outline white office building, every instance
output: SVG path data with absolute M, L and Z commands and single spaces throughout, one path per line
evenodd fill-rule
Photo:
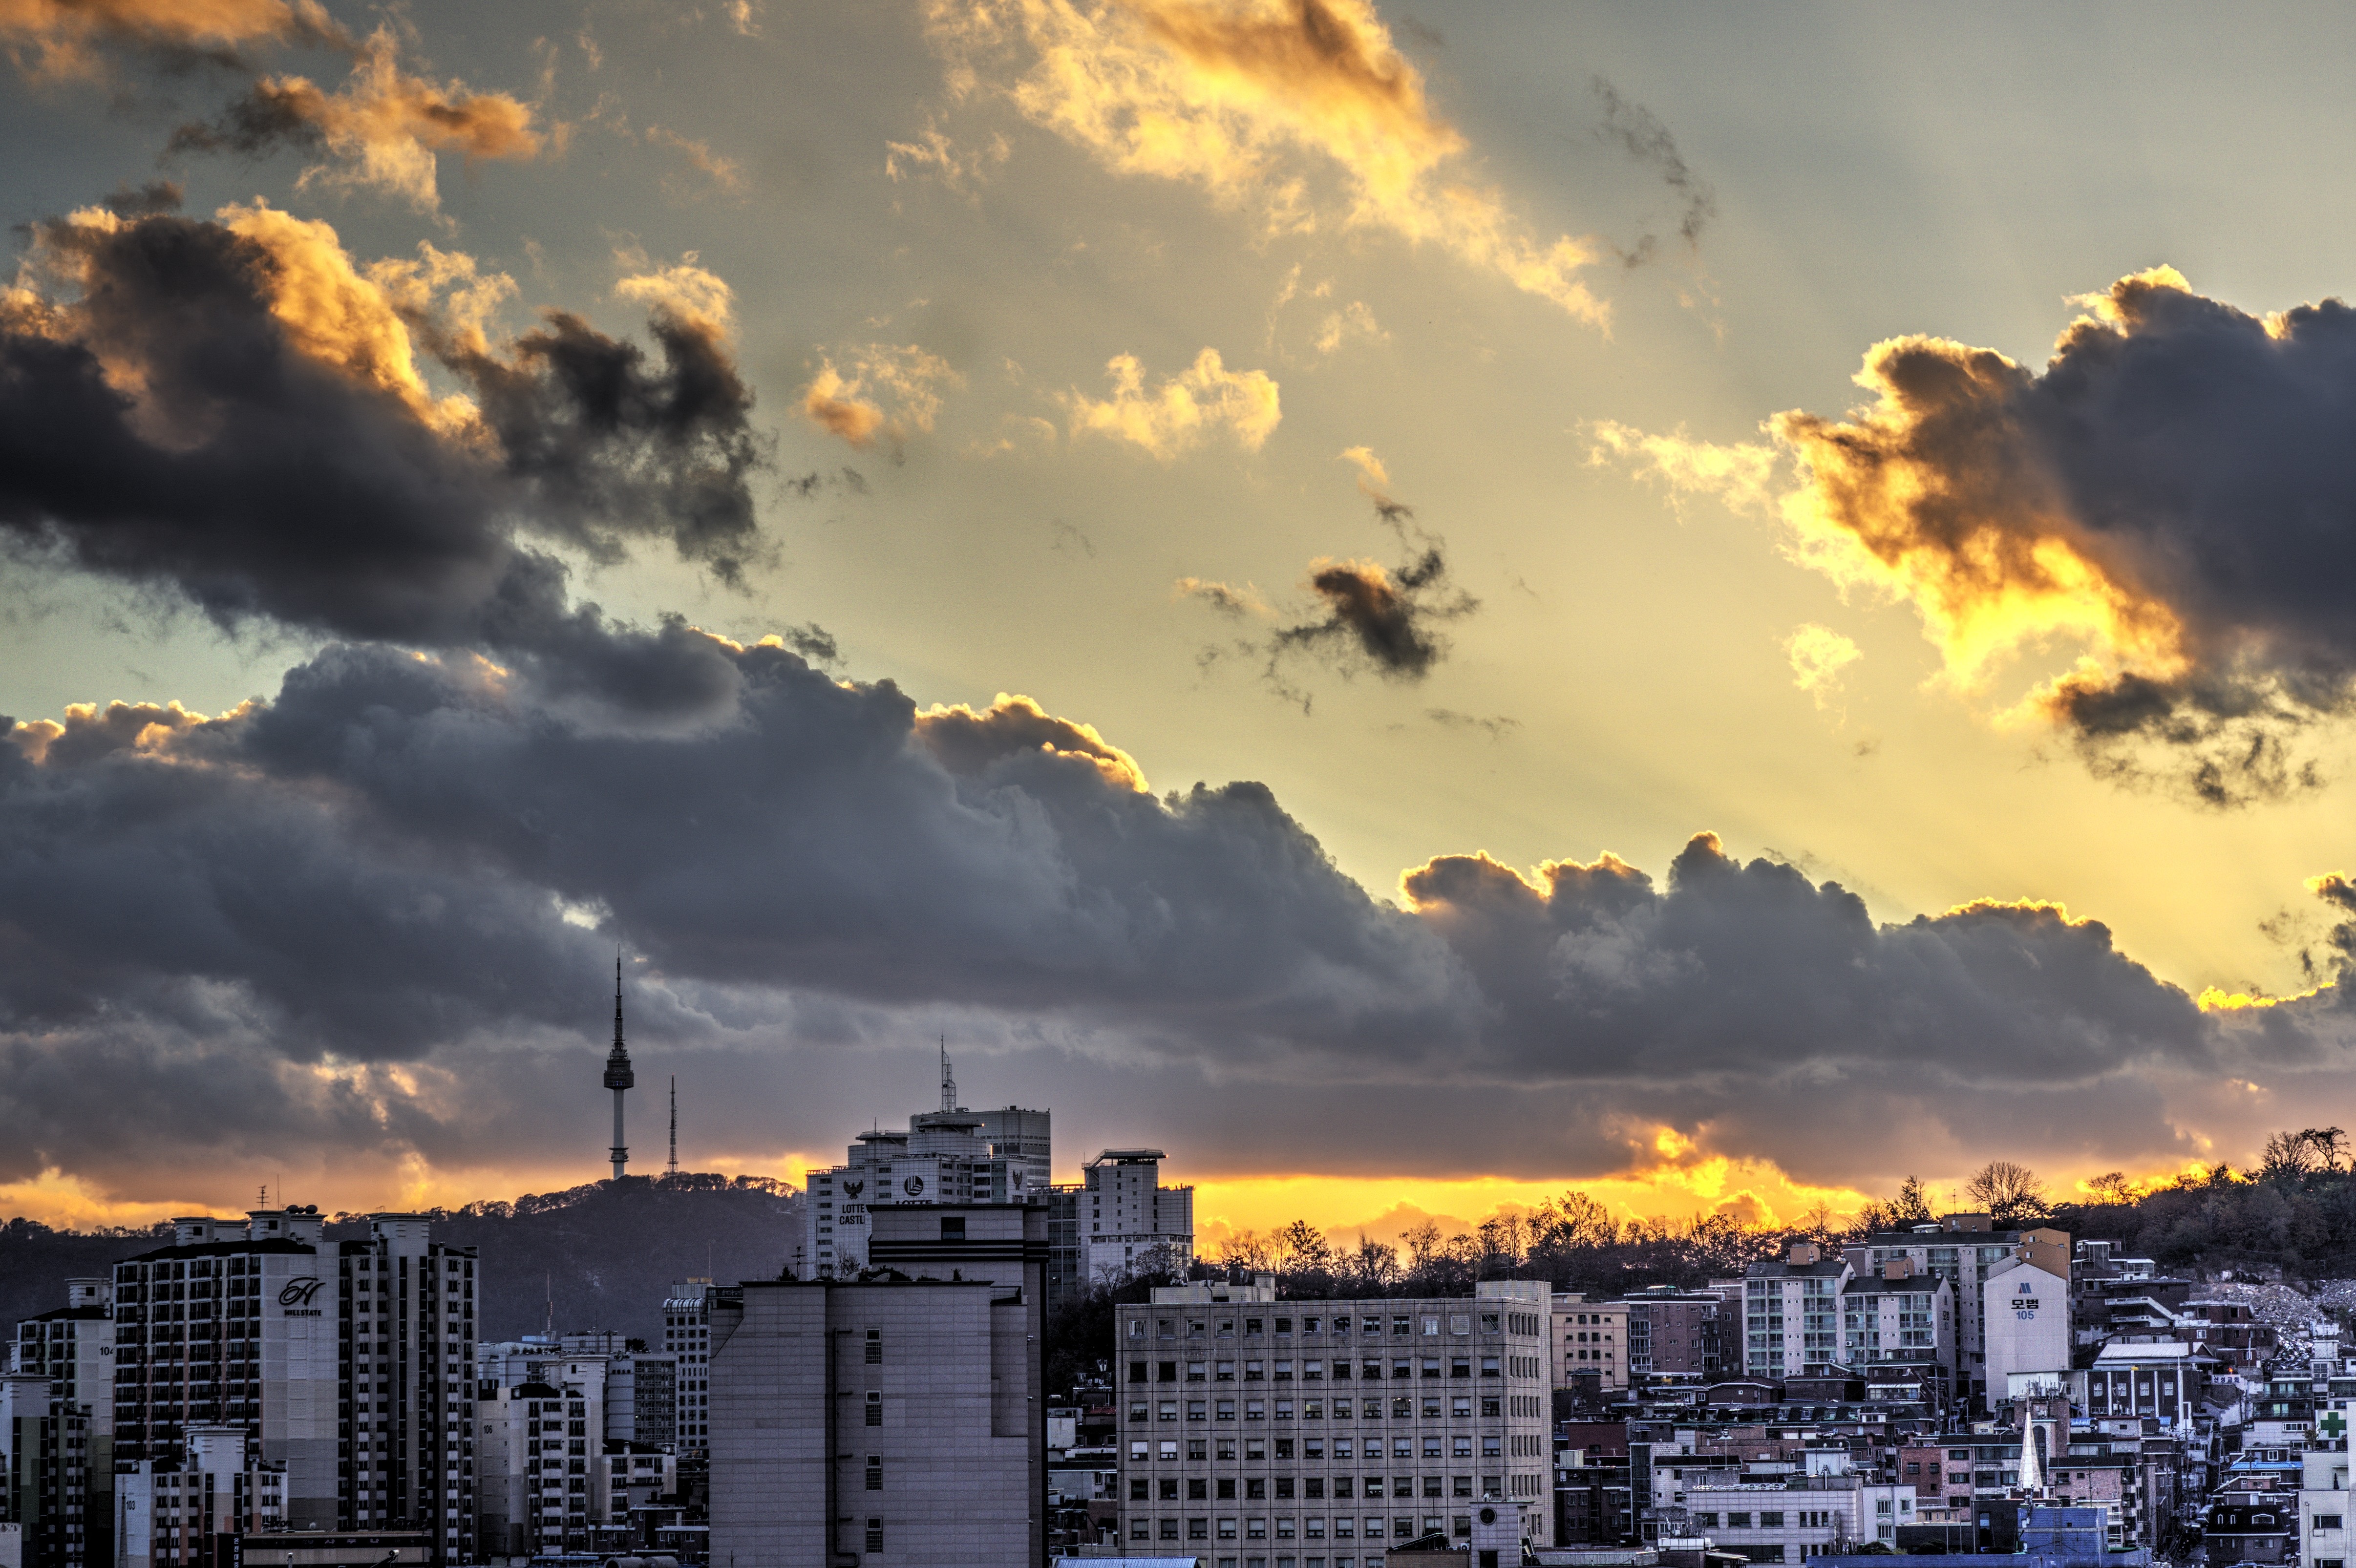
M 841 1165 L 807 1171 L 806 1231 L 796 1273 L 808 1279 L 853 1277 L 869 1263 L 870 1208 L 880 1205 L 1045 1203 L 1052 1186 L 1052 1112 L 1014 1107 L 976 1112 L 956 1104 L 957 1089 L 944 1055 L 940 1110 L 912 1115 L 905 1132 L 876 1130 L 857 1136 Z
M 1479 1513 L 1519 1508 L 1535 1546 L 1551 1541 L 1550 1294 L 1543 1282 L 1483 1281 L 1472 1298 L 1343 1301 L 1277 1300 L 1270 1275 L 1253 1284 L 1200 1283 L 1156 1288 L 1150 1303 L 1116 1308 L 1116 1349 L 1122 1461 L 1120 1539 L 1127 1554 L 1299 1563 L 1300 1568 L 1380 1568 L 1386 1549 L 1436 1531 L 1460 1545 L 1471 1540 Z

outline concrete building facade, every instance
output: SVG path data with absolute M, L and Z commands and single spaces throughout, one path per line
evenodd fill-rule
M 1550 1353 L 1553 1364 L 1553 1383 L 1556 1388 L 1571 1389 L 1582 1379 L 1591 1380 L 1599 1391 L 1620 1391 L 1629 1386 L 1630 1307 L 1622 1302 L 1589 1303 L 1582 1293 L 1555 1293 L 1551 1298 Z
M 1045 1546 L 1045 1411 L 1039 1377 L 1047 1244 L 1044 1208 L 1014 1204 L 894 1208 L 874 1211 L 873 1260 L 897 1278 L 762 1282 L 711 1293 L 711 1561 L 747 1568 L 857 1562 L 884 1568 L 1043 1563 Z
M 2003 1396 L 2015 1374 L 2067 1373 L 2072 1368 L 2072 1316 L 2068 1277 L 2024 1258 L 2011 1256 L 1992 1265 L 1984 1284 L 1981 1318 L 1985 1327 L 1985 1381 L 1992 1398 Z
M 1194 1250 L 1193 1187 L 1165 1187 L 1159 1184 L 1160 1163 L 1167 1156 L 1159 1148 L 1107 1149 L 1087 1164 L 1077 1197 L 1078 1277 L 1085 1289 L 1119 1282 L 1143 1267 L 1162 1264 L 1181 1269 L 1192 1261 Z
M 713 1282 L 705 1278 L 691 1278 L 674 1282 L 664 1302 L 664 1353 L 672 1359 L 672 1424 L 679 1453 L 701 1455 L 708 1450 L 710 1433 L 710 1292 Z
M 1714 1379 L 1727 1369 L 1729 1324 L 1740 1322 L 1740 1306 L 1730 1307 L 1726 1299 L 1715 1292 L 1685 1293 L 1664 1287 L 1633 1294 L 1625 1298 L 1628 1369 L 1632 1379 L 1667 1378 L 1698 1380 Z
M 1879 1272 L 1890 1262 L 1905 1261 L 1918 1273 L 1946 1277 L 1954 1292 L 1957 1314 L 1957 1365 L 1959 1393 L 1981 1392 L 1993 1387 L 2001 1397 L 2004 1384 L 1991 1381 L 1987 1373 L 1987 1282 L 1993 1269 L 2008 1259 L 2020 1258 L 2066 1280 L 2070 1274 L 2071 1240 L 2067 1233 L 2049 1229 L 1995 1230 L 1987 1215 L 1953 1213 L 1935 1224 L 1916 1225 L 1912 1230 L 1874 1234 L 1850 1251 L 1863 1253 L 1859 1273 Z
M 1433 1530 L 1464 1542 L 1483 1506 L 1517 1505 L 1537 1546 L 1552 1543 L 1551 1297 L 1543 1282 L 1482 1282 L 1473 1298 L 1338 1301 L 1276 1300 L 1271 1279 L 1254 1284 L 1199 1283 L 1155 1289 L 1151 1302 L 1116 1308 L 1116 1366 L 1122 1412 L 1120 1541 L 1129 1555 L 1183 1553 L 1241 1565 L 1289 1559 L 1336 1568 L 1380 1568 L 1387 1547 Z
M 1752 1379 L 1776 1380 L 1829 1368 L 1840 1359 L 1840 1296 L 1855 1271 L 1837 1254 L 1826 1257 L 1813 1244 L 1794 1243 L 1784 1259 L 1751 1264 L 1743 1280 L 1744 1347 L 1743 1371 Z

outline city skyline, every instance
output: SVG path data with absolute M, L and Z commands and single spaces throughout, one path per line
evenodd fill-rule
M 1784 1222 L 2018 1159 L 2069 1195 L 2095 1176 L 2254 1162 L 2271 1131 L 2341 1121 L 2356 1085 L 2342 968 L 2356 947 L 2345 446 L 2348 212 L 2324 190 L 2355 134 L 2329 113 L 2356 24 L 2333 11 L 1994 14 L 1561 10 L 1280 0 L 507 6 L 36 2 L 0 14 L 5 215 L 23 238 L 0 320 L 0 1213 L 90 1226 L 231 1209 L 262 1182 L 341 1210 L 455 1205 L 594 1180 L 626 1077 L 678 1086 L 685 1167 L 804 1180 L 855 1128 L 905 1117 L 946 1036 L 975 1103 L 1052 1109 L 1067 1127 L 1058 1181 L 1095 1150 L 1151 1146 L 1194 1192 L 1196 1246 L 1294 1219 L 1378 1236 L 1585 1190 L 1619 1213 Z M 631 1035 L 602 1088 L 603 966 L 621 946 Z

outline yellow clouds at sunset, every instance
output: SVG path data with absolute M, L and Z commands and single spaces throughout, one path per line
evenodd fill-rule
M 686 252 L 680 262 L 666 266 L 654 264 L 640 252 L 624 251 L 616 259 L 626 271 L 614 286 L 616 296 L 668 311 L 680 319 L 700 324 L 715 332 L 724 332 L 732 322 L 734 293 L 724 280 L 701 265 L 698 252 Z
M 472 160 L 533 160 L 544 148 L 532 107 L 507 92 L 473 92 L 457 80 L 438 83 L 402 70 L 393 31 L 381 27 L 358 47 L 357 58 L 345 86 L 332 92 L 298 75 L 263 77 L 217 124 L 185 126 L 175 138 L 175 149 L 260 153 L 279 143 L 324 148 L 332 157 L 305 171 L 296 188 L 369 188 L 403 199 L 421 212 L 438 209 L 437 157 L 446 152 Z
M 33 75 L 51 78 L 91 77 L 100 72 L 94 48 L 108 43 L 166 48 L 223 48 L 258 41 L 328 40 L 341 36 L 316 0 L 0 0 L 0 38 L 19 68 Z
M 1843 670 L 1864 656 L 1853 639 L 1819 624 L 1810 623 L 1798 628 L 1783 644 L 1799 689 L 1811 694 L 1820 709 L 1827 706 L 1832 694 L 1838 689 Z
M 944 360 L 915 345 L 870 344 L 843 356 L 851 373 L 844 374 L 831 356 L 822 360 L 820 369 L 804 390 L 801 405 L 805 416 L 820 428 L 855 446 L 863 446 L 880 435 L 901 437 L 912 431 L 931 432 L 942 405 L 940 388 L 961 386 L 964 379 Z
M 1083 148 L 1114 172 L 1183 181 L 1227 209 L 1250 210 L 1269 233 L 1308 233 L 1329 226 L 1387 232 L 1418 245 L 1431 244 L 1598 326 L 1608 312 L 1576 275 L 1602 253 L 1598 246 L 1568 237 L 1539 242 L 1496 192 L 1462 172 L 1466 139 L 1431 108 L 1421 72 L 1395 48 L 1388 27 L 1365 0 L 1237 0 L 1224 5 L 1158 0 L 1088 5 L 1068 0 L 932 0 L 929 27 L 950 60 L 951 90 L 969 93 L 1001 68 L 1014 73 L 1001 88 L 1026 118 Z M 1322 189 L 1329 177 L 1340 187 L 1332 199 Z
M 1113 389 L 1107 398 L 1092 399 L 1076 389 L 1061 396 L 1074 439 L 1092 434 L 1130 443 L 1166 464 L 1223 429 L 1245 450 L 1258 451 L 1281 421 L 1279 383 L 1259 370 L 1228 371 L 1216 349 L 1205 347 L 1189 368 L 1147 389 L 1142 363 L 1130 354 L 1116 355 L 1106 367 Z
M 935 705 L 916 714 L 914 736 L 945 768 L 962 775 L 980 774 L 1002 757 L 1041 752 L 1087 760 L 1108 784 L 1143 795 L 1151 790 L 1135 757 L 1107 741 L 1093 725 L 1051 715 L 1030 697 L 1000 693 L 991 707 L 980 713 L 964 704 Z

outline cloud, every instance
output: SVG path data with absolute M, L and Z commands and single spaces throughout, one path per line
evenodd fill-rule
M 1677 231 L 1689 250 L 1697 248 L 1703 230 L 1716 215 L 1715 193 L 1708 184 L 1692 172 L 1666 127 L 1644 106 L 1625 98 L 1608 80 L 1599 74 L 1592 79 L 1592 90 L 1604 104 L 1604 120 L 1597 134 L 1602 139 L 1618 144 L 1633 159 L 1655 168 L 1669 189 L 1683 202 Z M 1652 258 L 1656 249 L 1656 238 L 1647 232 L 1623 257 L 1624 264 L 1634 267 Z
M 20 71 L 37 79 L 98 79 L 105 73 L 104 51 L 112 47 L 167 56 L 204 56 L 228 60 L 236 47 L 262 42 L 348 44 L 348 40 L 316 0 L 0 0 L 0 42 Z
M 886 141 L 885 176 L 896 183 L 927 170 L 949 190 L 969 194 L 1012 156 L 1012 145 L 1002 134 L 994 134 L 978 145 L 960 145 L 934 124 L 928 124 L 925 131 L 913 142 Z
M 2159 267 L 2088 298 L 2041 371 L 1946 339 L 1908 336 L 1875 345 L 1858 378 L 1874 401 L 1837 420 L 1795 410 L 1770 421 L 1771 444 L 1715 447 L 1599 426 L 1598 451 L 1629 458 L 1677 486 L 1716 489 L 1782 518 L 1794 556 L 1842 584 L 1911 603 L 1958 691 L 1985 690 L 2000 662 L 2052 642 L 2077 646 L 2077 663 L 2035 686 L 2004 716 L 2057 724 L 2099 773 L 2169 780 L 2208 805 L 2233 805 L 2313 784 L 2315 770 L 2291 754 L 2300 730 L 2346 714 L 2356 697 L 2356 627 L 2343 612 L 2356 553 L 2333 523 L 2356 480 L 2356 453 L 2341 436 L 2356 391 L 2356 315 L 2335 300 L 2262 317 L 2198 294 L 2175 272 Z M 1770 479 L 1780 461 L 1794 477 Z
M 690 166 L 708 179 L 715 188 L 729 196 L 741 196 L 749 185 L 738 162 L 714 153 L 707 141 L 695 140 L 659 125 L 648 125 L 643 135 L 648 145 L 664 146 L 681 155 Z
M 1440 727 L 1454 730 L 1478 730 L 1486 734 L 1493 742 L 1501 742 L 1521 727 L 1519 720 L 1505 715 L 1479 716 L 1442 707 L 1433 707 L 1426 711 L 1427 719 Z
M 1354 301 L 1340 310 L 1328 313 L 1323 320 L 1314 346 L 1319 353 L 1331 355 L 1354 338 L 1378 344 L 1389 342 L 1390 334 L 1377 323 L 1370 309 L 1362 302 Z
M 945 360 L 915 345 L 872 344 L 844 352 L 852 374 L 843 375 L 831 356 L 821 360 L 821 368 L 803 392 L 803 413 L 821 428 L 856 446 L 864 446 L 881 435 L 902 440 L 912 431 L 931 432 L 941 407 L 940 387 L 962 387 L 964 379 Z
M 438 154 L 455 153 L 470 163 L 480 160 L 530 161 L 543 150 L 543 137 L 533 126 L 533 108 L 506 92 L 472 92 L 455 80 L 441 84 L 403 71 L 399 61 L 399 45 L 390 27 L 381 27 L 359 46 L 346 86 L 328 93 L 303 76 L 262 76 L 214 123 L 183 124 L 171 140 L 169 153 L 229 151 L 253 156 L 284 146 L 327 152 L 333 160 L 305 170 L 297 188 L 371 188 L 401 199 L 421 212 L 438 209 Z
M 764 455 L 748 422 L 752 400 L 714 328 L 658 302 L 648 325 L 662 362 L 560 310 L 510 342 L 490 343 L 482 316 L 509 285 L 462 256 L 433 250 L 370 274 L 355 266 L 332 228 L 258 204 L 223 209 L 211 220 L 86 211 L 39 227 L 23 273 L 0 300 L 0 532 L 45 559 L 134 584 L 167 589 L 227 627 L 261 619 L 307 629 L 443 645 L 553 635 L 566 621 L 561 565 L 519 541 L 530 536 L 616 560 L 633 537 L 669 537 L 681 556 L 731 578 L 759 548 L 748 482 Z
M 1220 5 L 1170 0 L 1087 6 L 1070 0 L 928 0 L 927 27 L 948 60 L 952 92 L 1002 92 L 1025 117 L 1084 149 L 1118 174 L 1169 178 L 1196 187 L 1223 207 L 1251 211 L 1269 232 L 1310 232 L 1329 226 L 1386 232 L 1414 244 L 1430 244 L 1599 326 L 1608 312 L 1577 274 L 1599 258 L 1597 245 L 1567 237 L 1541 242 L 1495 192 L 1465 175 L 1466 140 L 1430 107 L 1422 74 L 1394 48 L 1388 29 L 1365 0 L 1252 0 Z
M 1518 872 L 1478 854 L 1440 856 L 1402 877 L 1396 904 L 1371 897 L 1256 783 L 1149 793 L 1140 762 L 1095 729 L 1023 698 L 922 709 L 891 684 L 830 679 L 777 639 L 740 645 L 675 624 L 639 632 L 593 619 L 563 650 L 506 666 L 465 652 L 334 645 L 290 671 L 275 695 L 211 718 L 165 706 L 78 709 L 0 742 L 0 1180 L 58 1169 L 134 1186 L 206 1157 L 494 1162 L 519 1137 L 561 1151 L 568 1111 L 546 1093 L 551 1070 L 594 1068 L 597 976 L 617 938 L 634 953 L 633 1029 L 747 1087 L 798 1069 L 817 1085 L 862 1069 L 842 1047 L 955 1027 L 1000 1066 L 1102 1109 L 1150 1101 L 1153 1121 L 1205 1125 L 1205 1157 L 1293 1128 L 1304 1168 L 1360 1169 L 1373 1157 L 1406 1175 L 1490 1170 L 1568 1178 L 1656 1169 L 1667 1132 L 1691 1158 L 1772 1158 L 1804 1180 L 1866 1180 L 1957 1149 L 2160 1163 L 2231 1120 L 2206 1104 L 2225 1077 L 2294 1097 L 2349 1081 L 2346 1009 L 2334 986 L 2272 1008 L 2209 1013 L 2115 950 L 2105 929 L 2050 905 L 1986 902 L 1881 925 L 1845 889 L 1697 835 L 1660 882 L 1610 854 Z
M 1146 390 L 1142 364 L 1133 356 L 1121 353 L 1107 363 L 1112 395 L 1096 400 L 1075 389 L 1061 396 L 1073 439 L 1095 434 L 1133 444 L 1166 465 L 1223 428 L 1246 451 L 1258 451 L 1281 421 L 1279 384 L 1260 370 L 1227 371 L 1217 350 L 1205 347 L 1190 368 Z
M 1248 584 L 1239 587 L 1224 582 L 1184 575 L 1176 581 L 1173 591 L 1177 596 L 1199 599 L 1221 614 L 1235 618 L 1273 618 L 1274 613 L 1256 588 Z
M 1363 486 L 1387 487 L 1390 481 L 1387 467 L 1370 447 L 1362 445 L 1344 448 L 1337 456 L 1351 463 L 1358 469 Z
M 1827 706 L 1832 694 L 1838 690 L 1844 669 L 1862 659 L 1862 650 L 1847 637 L 1821 625 L 1810 623 L 1798 628 L 1783 644 L 1794 672 L 1795 686 L 1813 696 L 1819 710 Z
M 1333 660 L 1344 669 L 1363 664 L 1387 679 L 1420 680 L 1445 651 L 1445 643 L 1431 628 L 1431 622 L 1470 613 L 1478 604 L 1464 594 L 1443 595 L 1447 569 L 1440 549 L 1435 545 L 1396 572 L 1374 562 L 1322 560 L 1312 563 L 1308 585 L 1323 602 L 1325 613 L 1319 618 L 1278 629 L 1271 641 L 1274 653 L 1307 652 Z

